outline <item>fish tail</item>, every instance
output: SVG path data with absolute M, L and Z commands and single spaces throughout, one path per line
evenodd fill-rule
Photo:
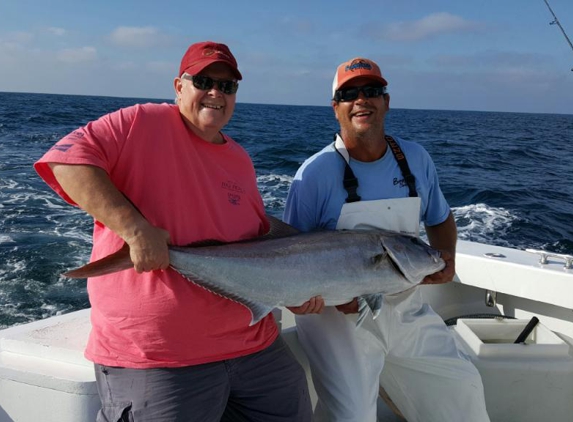
M 133 268 L 133 264 L 130 257 L 129 248 L 129 244 L 125 243 L 120 250 L 103 258 L 67 272 L 63 274 L 65 277 L 72 278 L 82 278 L 95 277 L 109 274 L 131 268 Z

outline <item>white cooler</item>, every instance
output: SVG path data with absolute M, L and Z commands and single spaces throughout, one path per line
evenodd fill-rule
M 570 346 L 539 322 L 523 344 L 513 344 L 530 320 L 490 319 L 459 319 L 454 329 L 460 349 L 468 355 L 481 374 L 485 390 L 486 405 L 492 422 L 532 421 L 569 422 L 573 421 L 573 358 L 570 353 Z

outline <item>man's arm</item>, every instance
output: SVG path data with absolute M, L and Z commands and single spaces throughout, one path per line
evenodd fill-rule
M 442 252 L 442 257 L 446 263 L 446 267 L 441 271 L 425 278 L 422 284 L 437 284 L 446 283 L 452 281 L 455 274 L 455 258 L 457 238 L 457 228 L 452 212 L 443 223 L 433 226 L 426 226 L 425 229 L 431 246 Z
M 118 235 L 129 245 L 131 258 L 135 269 L 138 273 L 167 268 L 169 264 L 168 246 L 169 240 L 169 233 L 162 229 L 151 225 L 113 184 L 104 170 L 96 166 L 84 165 L 73 165 L 54 163 L 48 163 L 56 179 L 64 191 L 78 206 Z

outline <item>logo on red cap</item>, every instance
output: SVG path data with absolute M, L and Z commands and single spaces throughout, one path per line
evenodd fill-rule
M 215 49 L 207 48 L 205 50 L 204 48 L 202 55 L 208 57 L 217 54 L 219 58 L 224 58 L 230 61 L 234 61 L 234 58 L 232 58 L 227 54 L 224 51 Z

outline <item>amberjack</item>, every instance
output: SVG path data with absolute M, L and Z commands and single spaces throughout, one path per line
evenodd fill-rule
M 369 308 L 375 318 L 380 311 L 383 295 L 397 294 L 418 285 L 426 276 L 442 270 L 446 265 L 440 253 L 417 237 L 380 229 L 321 231 L 303 233 L 273 217 L 268 217 L 271 227 L 268 234 L 253 239 L 227 243 L 204 241 L 185 246 L 169 246 L 170 266 L 188 280 L 212 292 L 237 302 L 248 308 L 252 317 L 250 325 L 256 324 L 277 306 L 299 306 L 314 296 L 321 295 L 327 306 L 347 303 L 357 297 L 359 302 L 359 314 L 357 325 L 362 322 Z M 118 252 L 64 274 L 71 278 L 95 277 L 133 268 L 128 248 L 126 244 Z

